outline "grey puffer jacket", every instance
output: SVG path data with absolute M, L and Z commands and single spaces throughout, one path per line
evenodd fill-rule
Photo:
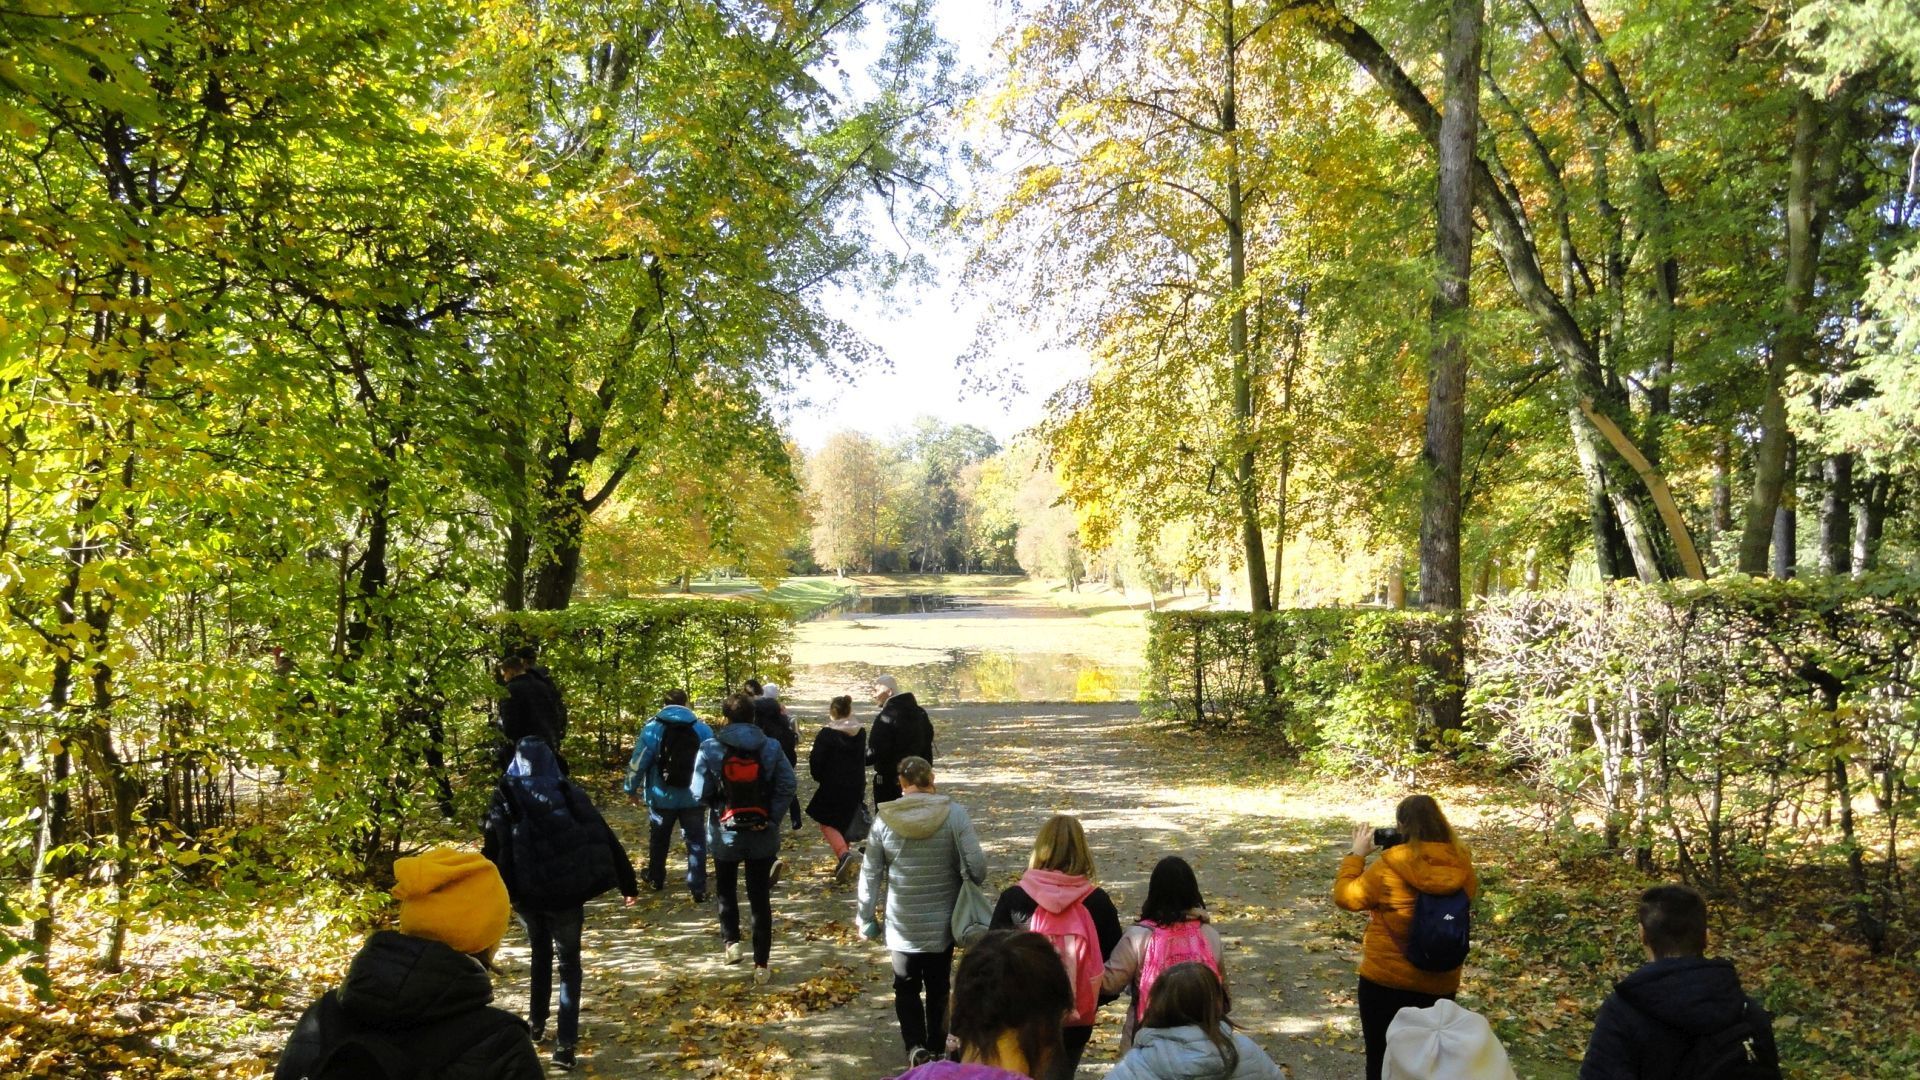
M 879 807 L 869 840 L 858 890 L 858 918 L 864 934 L 876 936 L 876 906 L 885 892 L 885 940 L 890 951 L 910 953 L 940 953 L 952 948 L 951 920 L 962 877 L 981 884 L 986 878 L 986 858 L 966 810 L 947 795 L 912 791 Z
M 1228 1074 L 1224 1057 L 1199 1026 L 1142 1029 L 1136 1035 L 1133 1047 L 1108 1075 L 1107 1080 L 1281 1080 L 1282 1073 L 1265 1051 L 1249 1038 L 1223 1026 L 1239 1052 L 1238 1066 Z

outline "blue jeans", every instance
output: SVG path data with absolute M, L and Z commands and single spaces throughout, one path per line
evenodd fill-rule
M 706 893 L 707 859 L 707 809 L 698 806 L 684 809 L 649 809 L 649 840 L 646 878 L 654 889 L 664 888 L 665 879 L 665 862 L 675 827 L 679 827 L 684 835 L 688 853 L 687 886 L 696 900 L 704 900 Z
M 558 961 L 561 982 L 556 1046 L 570 1048 L 576 1046 L 582 981 L 581 940 L 584 908 L 577 907 L 553 912 L 518 912 L 531 944 L 531 966 L 529 1024 L 537 1030 L 543 1028 L 549 1013 L 554 961 Z

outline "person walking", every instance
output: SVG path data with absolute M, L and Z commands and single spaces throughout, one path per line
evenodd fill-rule
M 959 1061 L 929 1060 L 908 1069 L 897 1080 L 1044 1080 L 1053 1075 L 1061 1054 L 1061 1018 L 1073 1009 L 1072 988 L 1052 946 L 1038 934 L 993 930 L 967 950 L 955 976 L 951 1028 L 959 1047 Z
M 1225 963 L 1224 941 L 1213 927 L 1193 869 L 1183 858 L 1167 855 L 1156 864 L 1150 876 L 1146 897 L 1137 924 L 1127 929 L 1105 964 L 1102 993 L 1115 994 L 1130 989 L 1131 1001 L 1123 1025 L 1120 1046 L 1123 1053 L 1132 1046 L 1134 1035 L 1150 1006 L 1159 977 L 1176 965 L 1189 962 L 1201 962 L 1217 976 L 1226 1008 L 1230 1009 L 1231 999 Z
M 1442 999 L 1453 999 L 1461 982 L 1458 962 L 1440 971 L 1417 966 L 1407 953 L 1415 931 L 1415 912 L 1424 897 L 1461 904 L 1458 919 L 1465 920 L 1465 905 L 1477 895 L 1478 885 L 1469 852 L 1430 795 L 1413 795 L 1399 802 L 1394 840 L 1370 866 L 1366 860 L 1375 850 L 1374 828 L 1356 824 L 1350 853 L 1341 860 L 1333 892 L 1335 903 L 1344 910 L 1370 913 L 1358 975 L 1358 1004 L 1367 1058 L 1367 1080 L 1380 1080 L 1388 1026 L 1402 1008 L 1427 1008 Z
M 796 776 L 780 747 L 757 726 L 751 697 L 735 693 L 723 703 L 723 726 L 703 744 L 699 769 L 710 809 L 711 843 L 725 962 L 734 965 L 742 958 L 739 891 L 743 868 L 751 921 L 751 949 L 755 985 L 766 985 L 771 979 L 770 958 L 772 924 L 771 891 L 779 876 L 780 825 L 796 792 Z
M 1071 1077 L 1077 1070 L 1093 1031 L 1099 1005 L 1118 995 L 1101 994 L 1104 966 L 1124 934 L 1116 907 L 1106 891 L 1093 883 L 1094 861 L 1080 821 L 1071 815 L 1055 815 L 1044 823 L 1035 839 L 1029 866 L 1019 883 L 1001 892 L 990 923 L 992 929 L 1030 930 L 1046 936 L 1059 954 L 1075 993 L 1074 1013 L 1065 1020 L 1060 1077 Z
M 551 747 L 543 739 L 528 737 L 520 741 L 513 761 L 496 788 L 483 823 L 483 856 L 497 866 L 531 945 L 529 1023 L 536 1042 L 544 1042 L 551 1005 L 553 972 L 557 962 L 561 982 L 552 1062 L 557 1069 L 570 1070 L 575 1066 L 583 976 L 581 945 L 585 903 L 617 887 L 629 907 L 638 899 L 637 881 L 627 852 L 583 789 L 561 775 Z
M 1268 1054 L 1251 1039 L 1235 1031 L 1226 1018 L 1226 998 L 1215 972 L 1203 963 L 1187 962 L 1167 969 L 1155 984 L 1153 1000 L 1126 1055 L 1108 1075 L 1106 1080 L 1281 1080 L 1282 1072 Z M 1434 1077 L 1453 1075 L 1435 1072 Z
M 844 881 L 857 855 L 851 844 L 862 839 L 871 822 L 866 804 L 866 727 L 852 718 L 852 696 L 840 695 L 829 703 L 829 722 L 817 732 L 809 753 L 809 772 L 817 787 L 805 811 L 817 824 L 835 857 L 833 880 L 837 883 Z
M 795 767 L 797 777 L 797 752 L 798 734 L 791 715 L 779 699 L 780 687 L 773 683 L 765 683 L 754 700 L 757 725 L 779 744 L 790 765 Z M 801 826 L 801 808 L 797 798 L 790 803 L 791 827 L 796 830 Z
M 495 677 L 503 685 L 504 693 L 498 703 L 495 724 L 500 740 L 496 753 L 496 765 L 503 769 L 512 758 L 520 740 L 529 736 L 545 740 L 558 756 L 566 725 L 564 709 L 557 687 L 548 675 L 534 673 L 530 654 L 523 650 L 509 653 L 499 661 Z M 565 772 L 564 758 L 557 758 Z
M 511 1012 L 492 1006 L 491 959 L 509 924 L 509 894 L 495 866 L 479 854 L 442 847 L 395 861 L 393 895 L 399 903 L 398 929 L 375 931 L 354 957 L 340 986 L 328 991 L 302 1014 L 276 1066 L 274 1080 L 329 1076 L 428 1075 L 454 1080 L 542 1080 L 544 1074 L 526 1024 Z
M 1619 983 L 1601 1006 L 1579 1073 L 1580 1080 L 1685 1080 L 1707 1076 L 1776 1080 L 1782 1075 L 1771 1017 L 1756 999 L 1747 994 L 1731 961 L 1705 957 L 1709 942 L 1707 904 L 1698 892 L 1680 884 L 1648 888 L 1640 897 L 1637 920 L 1648 961 Z
M 867 763 L 873 767 L 873 785 L 875 806 L 900 798 L 902 791 L 897 769 L 901 760 L 909 756 L 921 758 L 931 764 L 934 759 L 934 738 L 930 718 L 911 693 L 899 693 L 894 676 L 881 674 L 873 683 L 873 700 L 881 709 L 871 728 Z
M 683 835 L 687 850 L 686 885 L 695 904 L 705 903 L 707 895 L 707 824 L 698 764 L 702 745 L 714 736 L 712 730 L 690 710 L 686 690 L 674 689 L 665 693 L 661 710 L 643 727 L 629 762 L 623 785 L 629 800 L 643 800 L 648 810 L 649 840 L 645 879 L 652 890 L 659 893 L 665 886 L 665 862 L 676 826 Z
M 857 918 L 863 934 L 869 941 L 882 939 L 875 911 L 885 894 L 885 942 L 891 953 L 896 1014 L 910 1067 L 943 1055 L 946 1043 L 949 988 L 954 948 L 951 920 L 963 877 L 977 884 L 985 881 L 986 860 L 967 810 L 948 796 L 936 792 L 933 768 L 925 759 L 909 756 L 897 764 L 903 796 L 879 807 L 866 852 L 858 893 Z

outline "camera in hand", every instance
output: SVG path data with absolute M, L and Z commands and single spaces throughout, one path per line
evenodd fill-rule
M 1387 849 L 1405 843 L 1407 838 L 1396 828 L 1386 827 L 1375 829 L 1373 833 L 1373 845 L 1379 849 Z

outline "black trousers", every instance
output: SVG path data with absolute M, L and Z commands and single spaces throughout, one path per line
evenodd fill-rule
M 1054 1073 L 1058 1080 L 1071 1080 L 1077 1073 L 1078 1068 L 1093 1031 L 1093 1026 L 1066 1026 L 1062 1032 L 1063 1052 L 1060 1062 Z
M 1443 996 L 1451 1000 L 1455 995 L 1435 995 L 1384 986 L 1362 977 L 1358 981 L 1358 1004 L 1366 1053 L 1367 1080 L 1381 1080 L 1385 1044 L 1389 1025 L 1402 1008 L 1429 1008 Z
M 937 1058 L 944 1058 L 946 1052 L 947 1018 L 953 949 L 938 953 L 891 953 L 896 1014 L 906 1049 L 925 1048 Z
M 770 873 L 775 859 L 750 859 L 745 862 L 746 889 L 752 918 L 751 930 L 753 961 L 756 967 L 767 966 L 770 954 L 772 920 L 770 894 Z M 723 942 L 731 944 L 741 939 L 737 882 L 741 862 L 715 860 L 715 878 Z

